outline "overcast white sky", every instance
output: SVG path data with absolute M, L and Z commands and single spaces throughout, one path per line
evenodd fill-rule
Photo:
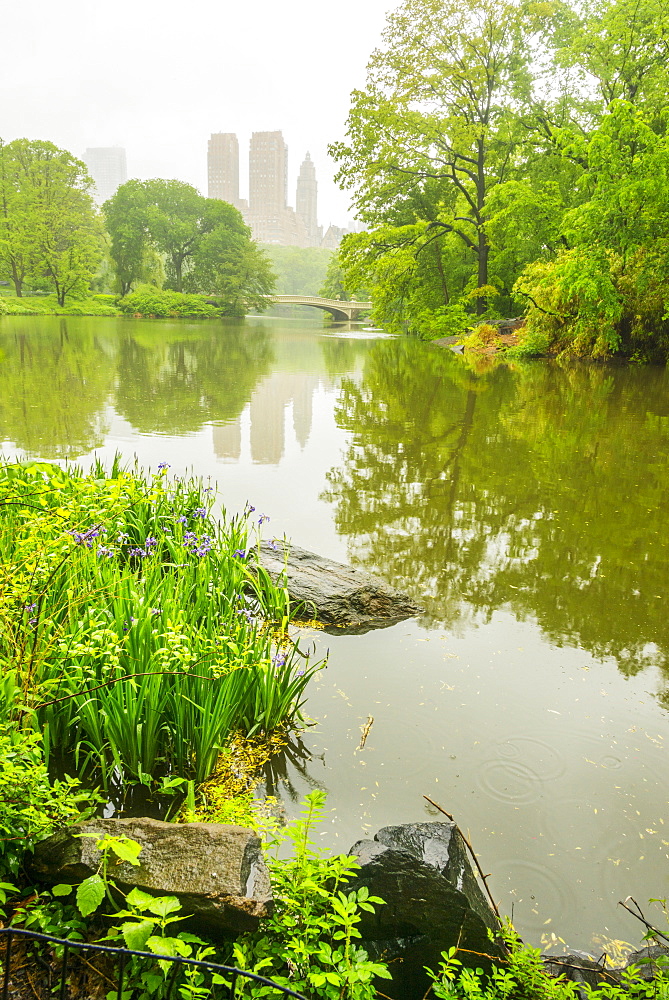
M 0 62 L 0 134 L 6 141 L 19 137 L 48 139 L 80 156 L 88 146 L 123 145 L 127 150 L 129 177 L 175 177 L 193 184 L 206 194 L 206 150 L 211 131 L 238 132 L 244 196 L 246 187 L 248 141 L 252 131 L 281 129 L 289 147 L 289 203 L 294 205 L 296 173 L 307 149 L 315 161 L 319 186 L 319 222 L 344 225 L 348 214 L 348 197 L 332 185 L 333 166 L 326 153 L 327 143 L 343 137 L 351 89 L 364 85 L 366 61 L 380 39 L 387 11 L 396 6 L 396 0 L 282 0 L 106 0 L 7 0 L 1 7 L 2 58 Z

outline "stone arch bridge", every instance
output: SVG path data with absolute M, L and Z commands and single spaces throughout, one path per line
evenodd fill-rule
M 270 303 L 280 305 L 300 305 L 311 306 L 329 312 L 337 322 L 343 322 L 356 320 L 362 312 L 370 311 L 372 307 L 372 302 L 361 302 L 354 300 L 348 301 L 336 299 L 330 299 L 317 296 L 291 295 L 267 295 L 263 297 Z

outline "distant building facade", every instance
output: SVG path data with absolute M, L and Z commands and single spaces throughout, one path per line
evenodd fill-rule
M 84 160 L 89 172 L 95 183 L 94 199 L 100 204 L 112 197 L 120 185 L 124 184 L 127 180 L 127 169 L 126 150 L 121 147 L 95 147 L 86 149 Z
M 295 210 L 288 205 L 288 149 L 281 131 L 252 133 L 249 150 L 249 204 L 239 199 L 239 147 L 237 136 L 231 133 L 215 133 L 210 136 L 208 151 L 209 197 L 229 201 L 241 210 L 255 240 L 262 243 L 297 247 L 324 246 L 322 227 L 318 226 L 317 187 L 315 168 L 308 152 L 302 164 L 297 183 Z M 335 232 L 345 232 L 330 226 L 328 246 L 332 246 Z
M 208 198 L 224 200 L 239 208 L 239 142 L 235 133 L 216 133 L 211 135 L 208 144 Z
M 309 246 L 321 246 L 322 235 L 322 228 L 318 226 L 317 213 L 317 184 L 315 168 L 308 151 L 301 167 L 297 182 L 296 197 L 296 213 L 304 225 Z

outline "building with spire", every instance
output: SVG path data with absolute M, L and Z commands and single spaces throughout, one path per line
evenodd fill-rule
M 322 238 L 322 228 L 318 226 L 317 215 L 317 184 L 315 168 L 308 151 L 301 167 L 297 182 L 296 195 L 296 213 L 303 223 L 305 228 L 309 246 L 320 246 Z
M 323 229 L 318 225 L 317 210 L 317 198 L 318 188 L 314 164 L 308 151 L 301 166 L 297 182 L 295 210 L 287 204 L 288 180 L 288 149 L 281 131 L 253 132 L 249 149 L 249 203 L 239 198 L 239 143 L 236 135 L 231 133 L 215 133 L 209 138 L 208 157 L 209 197 L 225 200 L 239 208 L 256 241 L 267 244 L 304 247 L 335 246 L 339 232 L 334 226 L 329 228 L 327 245 L 323 241 Z

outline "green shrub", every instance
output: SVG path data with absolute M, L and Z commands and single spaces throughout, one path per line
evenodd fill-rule
M 147 317 L 166 318 L 174 317 L 211 318 L 221 315 L 220 308 L 207 302 L 204 296 L 195 294 L 186 294 L 168 290 L 162 290 L 146 285 L 139 287 L 133 292 L 118 300 L 118 308 L 125 314 Z
M 240 968 L 266 977 L 310 997 L 332 1000 L 370 1000 L 377 996 L 374 978 L 392 978 L 385 964 L 371 961 L 363 948 L 359 947 L 361 910 L 371 912 L 384 901 L 368 894 L 367 888 L 346 892 L 346 884 L 358 865 L 356 857 L 343 855 L 323 859 L 314 848 L 312 829 L 323 818 L 325 792 L 314 791 L 306 797 L 300 818 L 276 833 L 271 845 L 277 850 L 286 839 L 292 843 L 292 857 L 287 860 L 269 859 L 275 903 L 275 910 L 258 931 L 244 935 L 234 943 L 233 962 Z M 239 998 L 259 998 L 267 995 L 263 988 L 244 980 L 239 983 Z
M 78 781 L 70 777 L 54 781 L 50 780 L 44 758 L 42 739 L 39 734 L 20 730 L 5 723 L 0 725 L 0 874 L 16 873 L 25 852 L 31 850 L 35 843 L 51 834 L 56 828 L 77 822 L 90 812 L 93 801 L 90 794 L 82 790 Z
M 508 348 L 505 353 L 507 357 L 512 358 L 539 357 L 544 356 L 549 352 L 550 342 L 548 334 L 543 330 L 534 328 L 522 327 L 518 333 L 518 343 L 514 346 Z
M 493 968 L 490 976 L 485 975 L 482 969 L 463 969 L 455 947 L 443 953 L 439 971 L 426 970 L 433 981 L 431 991 L 438 1000 L 586 1000 L 666 1000 L 669 996 L 669 978 L 664 971 L 658 971 L 654 980 L 648 982 L 643 979 L 638 969 L 633 966 L 624 972 L 620 984 L 604 984 L 596 988 L 566 980 L 563 976 L 555 978 L 546 973 L 540 951 L 522 943 L 510 925 L 504 935 L 509 951 L 507 963 Z

